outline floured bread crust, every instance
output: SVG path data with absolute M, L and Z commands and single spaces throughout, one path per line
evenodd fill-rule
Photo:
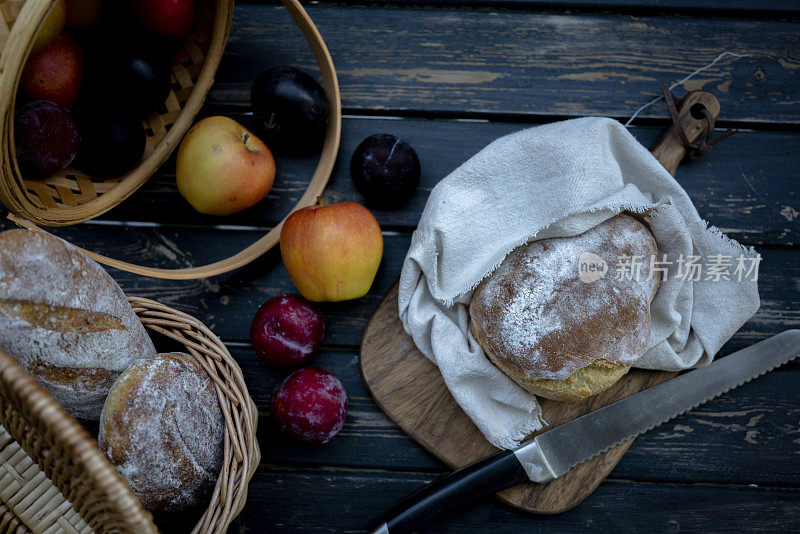
M 78 418 L 97 420 L 109 389 L 118 375 L 135 359 L 155 354 L 153 343 L 116 282 L 101 266 L 62 240 L 39 231 L 16 229 L 0 233 L 0 346 L 11 355 L 48 390 L 67 412 Z
M 658 276 L 649 276 L 649 258 L 658 253 L 655 241 L 646 226 L 630 216 L 622 214 L 614 217 L 578 236 L 535 241 L 519 247 L 510 253 L 496 271 L 482 281 L 473 295 L 470 307 L 473 333 L 489 358 L 502 370 L 523 387 L 535 394 L 558 400 L 577 400 L 597 393 L 613 385 L 644 352 L 650 333 L 650 303 L 657 289 Z M 610 269 L 603 278 L 586 284 L 579 277 L 579 258 L 583 252 L 590 252 L 604 259 Z M 638 279 L 618 279 L 615 267 L 620 257 L 639 257 L 642 265 Z
M 155 512 L 176 512 L 201 503 L 210 493 L 219 475 L 223 458 L 225 422 L 212 379 L 192 355 L 181 353 L 164 353 L 135 361 L 114 383 L 103 408 L 98 439 L 98 444 L 148 510 Z

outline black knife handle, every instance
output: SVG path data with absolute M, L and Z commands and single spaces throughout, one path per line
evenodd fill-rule
M 439 514 L 447 511 L 478 497 L 496 492 L 522 482 L 529 481 L 528 476 L 513 451 L 504 451 L 476 462 L 447 475 L 442 476 L 410 496 L 388 514 L 379 527 L 371 532 L 398 534 L 410 531 L 415 526 Z

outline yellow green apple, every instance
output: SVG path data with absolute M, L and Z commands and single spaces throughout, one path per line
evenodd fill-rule
M 280 239 L 280 249 L 284 264 L 295 286 L 306 299 L 316 302 L 348 300 L 358 298 L 366 294 L 370 288 L 377 272 L 383 252 L 383 241 L 379 225 L 372 213 L 360 204 L 348 201 L 326 205 L 317 205 L 297 210 L 288 217 L 282 228 Z
M 31 52 L 32 56 L 43 50 L 59 36 L 64 27 L 66 18 L 67 10 L 65 0 L 57 0 L 37 32 Z
M 211 116 L 197 123 L 185 136 L 178 151 L 176 166 L 176 179 L 179 192 L 198 212 L 214 215 L 229 215 L 253 206 L 267 195 L 274 181 L 276 170 L 275 161 L 271 152 L 264 143 L 243 126 L 232 119 L 222 116 Z

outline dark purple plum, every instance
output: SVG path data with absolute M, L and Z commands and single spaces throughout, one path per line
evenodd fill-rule
M 81 99 L 78 106 L 83 115 L 88 115 L 102 108 L 110 109 L 116 117 L 122 114 L 137 118 L 145 117 L 157 110 L 163 105 L 171 89 L 171 76 L 170 53 L 166 47 L 159 47 L 158 41 L 137 45 L 132 42 L 122 42 L 121 35 L 128 35 L 125 30 L 120 30 L 120 36 L 114 36 L 105 32 L 92 35 L 87 42 L 87 53 L 84 82 Z M 114 91 L 109 91 L 108 87 L 113 87 Z
M 74 119 L 70 111 L 54 102 L 41 100 L 28 103 L 16 110 L 14 128 L 15 151 L 20 169 L 26 178 L 44 178 L 64 169 L 71 163 L 77 154 L 80 142 L 80 135 Z
M 139 116 L 144 116 L 157 109 L 164 103 L 170 91 L 171 78 L 171 68 L 167 54 L 141 49 L 143 50 L 131 50 L 121 55 L 113 69 L 113 79 L 117 81 L 114 86 L 120 92 L 117 96 L 121 105 L 129 106 L 132 111 Z
M 304 72 L 292 67 L 285 66 L 270 69 L 260 74 L 251 88 L 251 102 L 254 114 L 259 120 L 261 137 L 269 147 L 277 152 L 288 154 L 308 154 L 318 150 L 324 140 L 330 109 L 329 103 L 323 88 L 314 78 Z
M 420 179 L 420 162 L 414 149 L 406 142 L 390 134 L 377 134 L 366 138 L 356 149 L 351 158 L 350 166 L 351 178 L 356 189 L 374 206 L 384 208 L 397 208 L 407 201 L 413 196 Z
M 90 118 L 82 118 L 79 122 L 81 134 L 81 144 L 74 164 L 77 168 L 90 174 L 102 176 L 115 176 L 120 175 L 128 171 L 140 161 L 145 149 L 146 137 L 144 127 L 139 119 L 121 116 L 108 116 L 104 115 Z

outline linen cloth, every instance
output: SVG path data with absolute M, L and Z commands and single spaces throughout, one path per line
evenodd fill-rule
M 756 251 L 745 248 L 702 221 L 687 193 L 665 169 L 619 122 L 606 118 L 582 118 L 531 128 L 497 139 L 447 176 L 432 190 L 404 261 L 399 286 L 399 314 L 405 329 L 421 352 L 437 366 L 454 398 L 491 443 L 500 448 L 515 448 L 525 436 L 542 427 L 541 410 L 534 396 L 520 387 L 490 362 L 471 333 L 468 307 L 473 290 L 514 248 L 531 240 L 577 235 L 624 210 L 641 214 L 649 225 L 659 248 L 659 257 L 702 256 L 701 280 L 675 276 L 671 265 L 651 305 L 652 327 L 646 353 L 634 366 L 648 369 L 677 370 L 708 364 L 719 349 L 757 310 L 760 304 L 755 277 L 705 280 L 709 266 L 718 254 L 757 263 Z

